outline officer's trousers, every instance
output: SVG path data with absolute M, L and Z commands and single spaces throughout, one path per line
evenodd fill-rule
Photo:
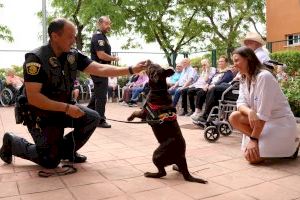
M 57 167 L 60 162 L 61 158 L 72 158 L 75 152 L 83 146 L 88 140 L 94 131 L 98 124 L 100 119 L 98 113 L 88 108 L 78 105 L 85 113 L 85 115 L 79 118 L 72 118 L 66 115 L 59 113 L 55 119 L 42 117 L 40 118 L 40 122 L 36 125 L 28 126 L 28 129 L 33 139 L 35 144 L 30 143 L 24 139 L 16 136 L 14 136 L 12 143 L 12 154 L 19 157 L 29 160 L 47 168 L 53 168 Z M 64 136 L 64 128 L 68 127 L 73 128 L 73 130 Z
M 87 107 L 97 111 L 100 116 L 100 121 L 105 121 L 106 117 L 105 116 L 105 108 L 107 100 L 108 82 L 108 78 L 106 77 L 98 77 L 94 80 L 93 78 L 94 86 L 94 92 Z

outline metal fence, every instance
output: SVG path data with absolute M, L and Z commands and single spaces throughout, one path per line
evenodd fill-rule
M 120 62 L 113 62 L 112 65 L 133 65 L 140 61 L 149 59 L 156 63 L 164 66 L 169 65 L 167 61 L 166 55 L 162 52 L 154 52 L 132 51 L 118 51 L 116 52 L 112 52 L 112 55 L 116 55 L 120 58 Z M 13 65 L 22 66 L 24 62 L 25 57 L 23 56 L 30 50 L 16 50 L 0 49 L 0 68 L 8 68 Z M 181 52 L 171 55 L 170 58 L 172 62 L 171 66 L 175 67 L 176 63 L 186 57 L 193 58 L 197 57 L 201 57 L 205 54 L 211 54 L 211 62 L 213 66 L 216 66 L 217 54 L 217 50 L 202 50 L 204 51 L 192 52 Z M 89 55 L 89 52 L 83 52 L 87 55 Z

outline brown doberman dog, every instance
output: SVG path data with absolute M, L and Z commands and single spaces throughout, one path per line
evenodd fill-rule
M 147 121 L 150 126 L 151 126 L 155 136 L 160 144 L 153 154 L 153 162 L 158 169 L 158 173 L 145 172 L 144 177 L 159 178 L 166 175 L 165 166 L 176 164 L 172 168 L 182 173 L 185 180 L 193 182 L 204 183 L 208 183 L 205 180 L 193 177 L 188 170 L 185 154 L 186 149 L 186 145 L 180 128 L 176 118 L 176 109 L 172 105 L 172 100 L 171 96 L 168 92 L 166 81 L 166 77 L 170 76 L 175 73 L 173 69 L 163 69 L 160 65 L 154 64 L 149 61 L 148 64 L 147 74 L 149 78 L 149 84 L 150 90 L 142 110 L 133 112 L 129 118 L 128 116 L 128 121 L 132 121 L 136 117 Z

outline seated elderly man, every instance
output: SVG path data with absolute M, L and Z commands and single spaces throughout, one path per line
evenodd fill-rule
M 175 85 L 175 84 L 179 79 L 183 69 L 181 65 L 179 64 L 177 64 L 175 69 L 175 73 L 170 77 L 167 77 L 166 79 L 168 87 L 170 87 L 174 85 Z
M 216 72 L 216 68 L 210 66 L 210 61 L 206 58 L 201 60 L 201 68 L 202 66 L 201 72 L 198 77 L 197 81 L 196 81 L 185 89 L 181 90 L 181 97 L 182 99 L 181 106 L 183 110 L 179 115 L 179 116 L 183 116 L 184 115 L 188 116 L 192 115 L 195 111 L 195 97 L 199 91 L 203 91 L 207 84 L 209 80 L 213 77 Z M 191 112 L 188 112 L 188 104 L 187 100 L 189 100 L 189 103 Z
M 265 45 L 265 41 L 263 39 L 258 33 L 252 32 L 248 32 L 245 37 L 239 42 L 243 45 L 253 50 L 255 54 L 259 60 L 262 64 L 265 62 L 270 60 L 269 53 L 264 47 L 263 49 L 263 45 Z
M 179 80 L 172 86 L 169 89 L 169 94 L 174 95 L 173 100 L 172 106 L 176 107 L 181 95 L 181 91 L 186 88 L 197 80 L 197 71 L 192 67 L 190 63 L 190 59 L 186 58 L 185 58 L 181 61 L 180 65 L 183 69 L 180 76 Z

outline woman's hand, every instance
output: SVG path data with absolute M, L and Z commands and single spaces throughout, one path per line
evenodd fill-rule
M 244 154 L 247 161 L 248 161 L 252 163 L 256 162 L 256 161 L 260 160 L 259 150 L 258 141 L 250 140 L 250 141 L 247 146 Z
M 207 83 L 203 88 L 204 91 L 207 91 L 209 87 L 209 85 Z
M 175 86 L 174 85 L 172 86 L 167 90 L 170 91 L 172 90 L 175 89 Z
M 253 129 L 257 124 L 260 120 L 257 115 L 256 112 L 251 109 L 248 116 L 250 127 Z
M 208 90 L 210 90 L 216 86 L 213 84 L 208 86 Z

